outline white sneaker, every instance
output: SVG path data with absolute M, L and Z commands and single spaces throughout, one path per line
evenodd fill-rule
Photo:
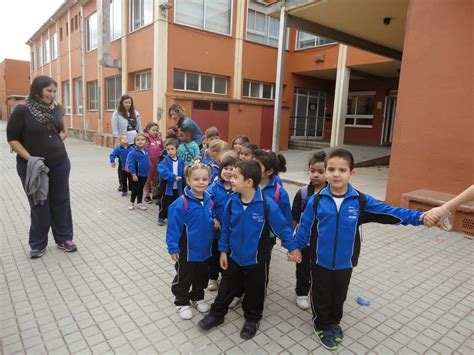
M 210 291 L 216 291 L 218 289 L 218 285 L 217 280 L 210 279 L 208 283 L 208 285 L 207 289 Z
M 141 210 L 147 210 L 147 207 L 141 203 L 139 203 L 138 205 L 137 203 L 137 208 Z
M 301 309 L 306 310 L 310 308 L 310 305 L 308 300 L 308 296 L 297 296 L 296 299 L 296 305 Z
M 208 303 L 207 304 L 204 300 L 201 300 L 197 301 L 192 301 L 191 304 L 194 307 L 201 313 L 205 313 L 209 311 L 210 309 L 210 307 Z
M 241 302 L 242 298 L 243 297 L 234 297 L 234 298 L 230 304 L 229 303 L 229 308 L 234 308 Z
M 185 320 L 188 320 L 192 318 L 193 314 L 191 309 L 190 306 L 177 306 L 176 308 L 181 318 Z
M 130 202 L 128 206 L 128 210 L 133 210 L 134 208 L 134 203 Z

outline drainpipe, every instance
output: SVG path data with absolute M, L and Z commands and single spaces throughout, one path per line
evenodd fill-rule
M 99 40 L 98 47 L 98 54 L 99 62 L 101 66 L 119 69 L 121 68 L 120 60 L 113 59 L 110 53 L 110 0 L 97 0 L 98 28 L 98 36 Z
M 85 79 L 85 47 L 84 16 L 84 8 L 81 4 L 80 11 L 80 69 L 81 82 L 82 98 L 82 139 L 86 141 L 86 131 L 88 127 L 87 123 L 86 112 L 86 107 L 85 103 L 86 95 L 85 90 L 86 86 Z
M 127 32 L 127 8 L 128 0 L 113 0 L 116 1 L 121 1 L 121 7 L 122 11 L 121 12 L 122 16 L 121 21 L 122 25 L 121 26 L 121 81 L 122 94 L 128 93 L 128 72 L 127 49 L 127 37 L 128 39 Z
M 68 72 L 69 88 L 69 92 L 70 112 L 70 127 L 73 128 L 73 92 L 72 71 L 72 66 L 71 45 L 71 26 L 70 7 L 68 10 L 68 43 L 68 66 L 69 74 Z

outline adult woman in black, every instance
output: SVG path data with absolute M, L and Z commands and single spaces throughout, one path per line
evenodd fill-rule
M 32 82 L 29 95 L 25 103 L 17 106 L 10 117 L 7 126 L 7 139 L 11 147 L 17 154 L 17 171 L 24 187 L 27 176 L 28 163 L 38 161 L 38 157 L 42 158 L 44 164 L 49 170 L 48 175 L 49 181 L 46 185 L 48 192 L 42 204 L 31 196 L 27 196 L 30 206 L 31 225 L 29 233 L 30 257 L 37 258 L 42 256 L 48 243 L 48 232 L 51 227 L 57 247 L 69 252 L 77 251 L 77 247 L 73 241 L 73 229 L 69 190 L 70 163 L 63 140 L 67 137 L 67 129 L 63 122 L 63 108 L 55 102 L 57 84 L 53 79 L 47 76 L 38 76 Z

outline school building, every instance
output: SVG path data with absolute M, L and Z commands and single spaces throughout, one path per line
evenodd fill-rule
M 22 102 L 28 96 L 30 83 L 30 63 L 26 61 L 11 59 L 4 59 L 0 64 L 0 120 L 7 120 L 16 105 Z

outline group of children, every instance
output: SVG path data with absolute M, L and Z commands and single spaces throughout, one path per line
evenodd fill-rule
M 420 212 L 388 206 L 354 189 L 349 182 L 354 173 L 354 160 L 351 153 L 342 149 L 335 149 L 326 156 L 322 151 L 314 154 L 308 162 L 309 183 L 298 191 L 291 207 L 289 197 L 278 174 L 286 170 L 286 162 L 283 156 L 274 152 L 260 149 L 245 136 L 238 136 L 230 144 L 220 139 L 218 130 L 213 126 L 205 132 L 202 151 L 192 139 L 192 131 L 181 132 L 181 143 L 169 132 L 165 143 L 166 155 L 157 165 L 163 195 L 158 222 L 163 226 L 167 220 L 166 241 L 171 259 L 175 262 L 176 274 L 171 287 L 176 308 L 182 319 L 192 319 L 192 307 L 202 313 L 207 313 L 197 325 L 205 331 L 222 324 L 227 311 L 241 301 L 245 319 L 240 335 L 244 339 L 250 339 L 256 334 L 263 311 L 267 289 L 272 251 L 278 237 L 288 252 L 288 261 L 296 261 L 296 305 L 302 309 L 313 309 L 312 325 L 322 345 L 334 351 L 343 340 L 343 332 L 340 323 L 353 267 L 357 265 L 361 244 L 358 227 L 364 223 L 375 222 L 389 224 L 424 224 Z M 140 192 L 148 181 L 146 171 L 152 169 L 149 150 L 150 138 L 138 135 L 131 153 L 126 154 L 126 137 L 121 137 L 121 144 L 110 157 L 127 157 L 125 167 L 132 180 L 132 204 L 136 195 L 139 208 L 143 209 Z M 205 288 L 211 291 L 219 290 L 211 306 L 204 301 Z M 149 136 L 155 135 L 147 127 Z

